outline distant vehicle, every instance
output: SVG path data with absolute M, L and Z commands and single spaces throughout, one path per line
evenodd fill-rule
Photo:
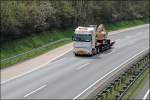
M 75 56 L 84 55 L 89 55 L 91 56 L 99 53 L 106 50 L 111 48 L 115 42 L 116 41 L 110 41 L 112 40 L 108 39 L 107 38 L 108 33 L 106 31 L 104 26 L 102 25 L 104 24 L 100 24 L 97 28 L 97 25 L 90 25 L 87 27 L 83 27 L 79 26 L 76 28 L 74 33 L 75 33 L 73 37 L 72 38 L 72 39 L 74 42 L 73 48 L 74 47 L 73 51 L 75 55 Z

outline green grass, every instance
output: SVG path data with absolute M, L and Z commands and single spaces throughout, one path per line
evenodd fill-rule
M 36 50 L 36 51 L 29 54 L 26 54 L 22 56 L 12 59 L 7 61 L 1 62 L 1 69 L 17 63 L 18 62 L 24 61 L 24 60 L 32 58 L 47 52 L 50 50 L 54 49 L 58 47 L 68 43 L 71 42 L 71 38 L 71 37 L 73 33 L 73 29 L 70 28 L 70 29 L 64 31 L 60 31 L 56 30 L 51 32 L 45 32 L 41 34 L 37 35 L 33 35 L 29 37 L 24 38 L 15 40 L 15 41 L 8 42 L 4 44 L 2 44 L 0 49 L 1 51 L 1 55 L 0 59 L 5 59 L 16 55 L 19 54 L 29 51 L 35 48 L 37 48 L 45 44 L 49 43 L 65 38 L 70 38 L 70 39 L 66 40 L 53 44 L 48 47 L 40 49 L 41 50 Z
M 149 67 L 148 70 L 145 71 L 139 78 L 129 89 L 125 95 L 124 95 L 122 99 L 126 100 L 133 99 L 134 99 L 134 96 L 137 95 L 141 88 L 144 87 L 145 83 L 147 80 L 148 78 L 149 80 Z
M 148 76 L 149 72 L 149 69 L 147 65 L 147 69 L 145 70 L 144 71 L 141 75 L 136 81 L 135 79 L 135 83 L 130 86 L 126 93 L 123 97 L 122 99 L 124 100 L 133 99 L 133 96 L 137 95 L 138 91 L 140 91 L 141 87 L 142 88 L 149 77 L 148 78 L 149 74 Z M 132 77 L 134 76 L 133 73 L 128 73 L 128 75 L 126 75 L 123 79 L 125 80 L 119 84 L 116 84 L 111 90 L 113 91 L 108 92 L 107 95 L 103 93 L 102 96 L 103 94 L 103 99 L 106 100 L 104 99 L 108 100 L 112 100 L 110 99 L 114 100 L 116 99 L 116 95 L 120 92 L 119 91 L 123 90 L 123 87 L 126 86 L 126 83 L 130 82 L 128 81 L 133 79 Z M 142 69 L 144 68 L 146 63 L 148 64 L 149 60 L 148 61 L 148 57 L 145 57 L 144 61 L 139 61 L 140 63 L 140 65 L 137 65 L 137 63 L 135 69 L 137 70 Z M 97 99 L 101 99 L 99 98 L 97 97 Z
M 106 26 L 109 32 L 110 31 L 117 30 L 126 28 L 134 26 L 141 25 L 149 22 L 146 20 L 133 20 L 131 21 L 124 21 L 116 23 L 110 24 Z
M 24 61 L 24 60 L 32 58 L 40 55 L 49 51 L 50 50 L 54 49 L 63 45 L 71 42 L 71 40 L 67 40 L 60 42 L 56 44 L 53 44 L 49 46 L 35 51 L 27 54 L 25 54 L 22 56 L 14 58 L 8 61 L 1 62 L 1 69 L 4 68 L 5 68 L 10 65 L 16 64 L 18 62 Z
M 0 49 L 1 51 L 1 57 L 0 59 L 4 59 L 18 54 L 23 53 L 27 51 L 32 50 L 34 48 L 36 48 L 48 43 L 62 39 L 67 37 L 70 38 L 73 33 L 73 30 L 71 29 L 69 29 L 65 31 L 56 31 L 56 30 L 52 32 L 45 32 L 41 34 L 37 35 L 34 35 L 20 39 L 18 39 L 14 41 L 8 42 L 4 44 L 2 44 Z
M 8 58 L 16 55 L 19 54 L 26 52 L 35 48 L 37 48 L 45 44 L 59 40 L 65 38 L 70 38 L 70 40 L 68 40 L 61 42 L 58 43 L 50 46 L 51 47 L 44 48 L 42 49 L 23 56 L 21 56 L 12 60 L 7 61 L 3 62 L 1 62 L 1 66 L 0 67 L 1 69 L 25 60 L 28 59 L 35 57 L 44 53 L 48 52 L 48 51 L 63 45 L 68 43 L 71 42 L 71 36 L 73 35 L 74 29 L 72 28 L 70 28 L 66 30 L 57 30 L 45 32 L 42 33 L 37 35 L 33 35 L 23 38 L 8 42 L 5 43 L 1 45 L 0 52 L 1 50 L 1 55 L 0 60 Z M 107 25 L 107 30 L 110 31 L 116 30 L 133 26 L 141 25 L 146 23 L 145 21 L 141 20 L 135 20 L 131 21 L 126 21 L 118 23 L 114 23 L 114 24 Z
M 125 82 L 126 84 L 131 78 L 132 80 L 132 75 L 129 75 L 124 78 L 124 82 L 118 85 L 116 85 L 116 89 L 113 88 L 111 93 L 108 93 L 108 96 L 106 96 L 105 95 L 104 100 L 106 99 L 107 100 L 112 100 L 110 99 L 114 100 L 117 98 L 115 97 L 119 92 L 119 91 L 123 89 L 123 86 L 126 86 Z

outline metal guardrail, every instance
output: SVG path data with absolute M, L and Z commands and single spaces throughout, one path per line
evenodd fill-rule
M 121 100 L 123 96 L 127 93 L 128 90 L 135 82 L 146 70 L 148 67 L 149 69 L 149 59 L 148 55 L 146 56 L 137 62 L 133 65 L 127 70 L 112 82 L 102 91 L 99 91 L 101 92 L 97 94 L 96 99 L 97 100 L 101 99 L 100 100 L 110 99 L 110 97 L 116 100 Z M 117 93 L 113 94 L 114 90 Z
M 102 91 L 107 86 L 114 80 L 127 70 L 130 66 L 139 60 L 146 55 L 149 54 L 149 48 L 146 49 L 134 56 L 123 63 L 119 66 L 114 69 L 99 79 L 85 90 L 75 97 L 74 100 L 79 99 L 91 99 L 96 96 L 99 92 L 100 91 Z
M 1 63 L 6 61 L 6 62 L 13 59 L 23 56 L 27 54 L 29 54 L 33 52 L 35 52 L 39 50 L 50 46 L 56 44 L 60 42 L 62 42 L 66 40 L 70 40 L 70 38 L 65 38 L 52 42 L 46 44 L 37 48 L 35 48 L 31 50 L 17 55 L 4 59 L 0 60 Z
M 129 86 L 125 89 L 123 93 L 121 93 L 121 95 L 117 98 L 115 99 L 119 100 L 123 99 L 122 98 L 126 93 L 130 87 L 134 84 L 137 79 L 141 76 L 148 67 L 149 66 L 146 66 L 147 68 L 144 68 L 133 81 L 134 82 L 131 82 Z

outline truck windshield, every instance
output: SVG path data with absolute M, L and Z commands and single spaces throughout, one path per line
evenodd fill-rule
M 79 41 L 86 42 L 90 42 L 92 39 L 90 34 L 83 34 L 85 35 L 81 34 L 75 34 L 74 37 L 74 41 Z

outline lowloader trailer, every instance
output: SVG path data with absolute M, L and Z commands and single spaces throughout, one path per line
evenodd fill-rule
M 75 55 L 75 56 L 84 55 L 90 55 L 90 56 L 98 54 L 101 52 L 109 49 L 114 45 L 115 41 L 111 41 L 110 39 L 107 39 L 107 36 L 108 34 L 105 29 L 103 25 L 104 24 L 100 24 L 97 28 L 97 25 L 90 25 L 87 27 L 83 27 L 79 26 L 76 28 L 74 33 L 75 33 L 73 37 L 72 38 L 73 42 L 74 40 L 73 47 L 73 51 Z

